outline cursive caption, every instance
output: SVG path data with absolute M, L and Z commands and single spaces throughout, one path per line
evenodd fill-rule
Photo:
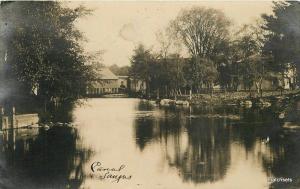
M 97 162 L 99 161 L 92 163 L 90 168 L 93 173 L 94 174 L 90 174 L 91 179 L 92 178 L 96 178 L 102 180 L 109 180 L 114 183 L 118 183 L 122 180 L 130 180 L 132 177 L 132 175 L 130 175 L 123 173 L 126 167 L 127 166 L 123 164 L 117 167 L 112 168 L 110 167 L 104 167 L 101 162 Z

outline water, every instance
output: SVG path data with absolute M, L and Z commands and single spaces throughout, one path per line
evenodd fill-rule
M 289 115 L 290 122 L 282 122 L 276 118 L 279 116 L 270 109 L 244 109 L 232 107 L 167 107 L 161 108 L 137 99 L 89 99 L 84 106 L 79 106 L 71 113 L 76 128 L 56 127 L 46 130 L 18 130 L 1 133 L 0 174 L 0 188 L 22 188 L 26 189 L 45 188 L 49 189 L 72 188 L 97 189 L 101 188 L 110 189 L 132 189 L 136 188 L 149 189 L 192 189 L 197 188 L 206 189 L 242 189 L 293 188 L 300 188 L 299 178 L 300 174 L 300 135 L 298 131 L 299 112 L 294 109 Z M 268 180 L 274 177 L 292 178 L 293 182 L 289 183 L 272 183 Z M 95 173 L 91 169 L 91 165 L 95 169 Z

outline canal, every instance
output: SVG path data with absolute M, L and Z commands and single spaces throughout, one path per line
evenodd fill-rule
M 243 189 L 300 188 L 300 141 L 299 123 L 300 108 L 294 105 L 285 120 L 279 120 L 278 115 L 272 108 L 261 109 L 257 108 L 221 107 L 202 106 L 186 107 L 160 107 L 139 99 L 102 99 L 89 99 L 82 105 L 76 107 L 70 114 L 74 127 L 53 127 L 48 130 L 40 129 L 33 129 L 8 131 L 1 133 L 0 145 L 1 149 L 0 158 L 0 188 L 47 189 L 73 188 L 92 189 L 192 189 L 196 188 L 207 189 Z M 281 178 L 292 179 L 285 182 L 271 182 L 271 178 Z

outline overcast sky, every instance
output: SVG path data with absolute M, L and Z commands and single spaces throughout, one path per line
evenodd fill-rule
M 88 2 L 70 2 L 69 6 L 73 7 L 81 4 L 89 8 L 94 10 L 92 15 L 83 18 L 78 21 L 78 27 L 84 34 L 88 41 L 83 47 L 89 52 L 104 50 L 103 60 L 105 65 L 109 65 L 116 64 L 120 66 L 128 65 L 130 64 L 129 59 L 131 57 L 134 47 L 140 42 L 146 45 L 146 47 L 156 47 L 157 45 L 155 33 L 160 30 L 162 30 L 168 25 L 169 21 L 175 18 L 181 9 L 193 6 L 202 6 L 215 8 L 223 11 L 233 22 L 236 26 L 253 22 L 255 19 L 259 18 L 262 13 L 272 13 L 272 1 L 216 1 L 180 2 L 163 2 L 159 1 L 153 2 L 103 2 L 92 1 Z

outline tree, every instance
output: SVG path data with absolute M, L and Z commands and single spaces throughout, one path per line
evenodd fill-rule
M 146 82 L 146 91 L 149 96 L 150 94 L 150 82 L 151 78 L 150 71 L 150 65 L 154 60 L 150 50 L 145 48 L 144 45 L 140 44 L 134 49 L 134 53 L 130 60 L 131 64 L 130 74 L 134 79 L 141 80 L 145 82 Z
M 114 64 L 109 67 L 109 68 L 114 74 L 122 76 L 128 76 L 130 67 L 128 66 L 123 66 L 119 67 L 118 65 Z
M 267 40 L 264 46 L 264 54 L 268 55 L 272 57 L 272 68 L 274 71 L 281 72 L 283 78 L 284 73 L 288 67 L 290 63 L 296 65 L 298 72 L 300 68 L 300 25 L 299 21 L 300 17 L 300 3 L 296 1 L 282 1 L 278 2 L 274 2 L 273 15 L 265 15 L 261 15 L 265 22 L 264 29 L 268 32 L 265 36 Z
M 217 68 L 213 62 L 211 60 L 203 58 L 198 57 L 194 57 L 189 61 L 188 76 L 187 75 L 189 82 L 190 80 L 190 85 L 198 92 L 203 88 L 205 87 L 209 89 L 212 89 L 215 81 L 216 81 L 218 77 L 218 73 Z
M 165 31 L 160 31 L 156 33 L 156 38 L 158 42 L 159 46 L 159 51 L 157 56 L 157 61 L 160 65 L 160 79 L 161 77 L 160 85 L 158 91 L 164 91 L 165 95 L 170 96 L 168 95 L 174 96 L 177 94 L 181 94 L 181 88 L 185 86 L 185 81 L 183 69 L 185 65 L 184 58 L 179 54 L 180 48 L 179 40 L 173 39 L 170 30 L 171 29 L 167 27 Z
M 224 14 L 224 13 L 216 9 L 199 7 L 195 7 L 183 10 L 177 17 L 177 18 L 171 21 L 168 31 L 172 32 L 176 39 L 180 39 L 187 49 L 191 57 L 189 64 L 189 68 L 186 68 L 187 73 L 187 80 L 190 86 L 198 91 L 204 87 L 212 89 L 214 84 L 217 80 L 218 75 L 223 75 L 218 73 L 218 71 L 225 71 L 220 68 L 226 59 L 226 55 L 225 51 L 228 50 L 228 42 L 230 21 Z
M 181 39 L 184 44 L 187 48 L 191 56 L 205 58 L 213 60 L 219 54 L 222 49 L 220 47 L 226 40 L 228 36 L 229 30 L 230 22 L 224 14 L 224 13 L 218 10 L 210 8 L 196 7 L 191 8 L 183 10 L 170 24 L 170 29 L 176 37 Z
M 258 94 L 262 94 L 262 85 L 263 79 L 267 78 L 268 72 L 268 62 L 266 56 L 262 54 L 262 50 L 264 42 L 264 32 L 261 28 L 261 22 L 256 22 L 255 24 L 249 25 L 244 25 L 239 31 L 234 34 L 235 38 L 231 44 L 233 65 L 232 74 L 234 75 L 235 83 L 239 85 L 240 81 L 243 83 L 245 89 L 248 89 L 250 92 L 251 87 L 252 87 L 254 83 Z
M 65 102 L 71 102 L 82 97 L 85 93 L 86 88 L 94 77 L 93 67 L 87 64 L 92 58 L 84 54 L 83 50 L 79 43 L 83 40 L 82 34 L 75 28 L 74 24 L 77 19 L 90 13 L 91 12 L 83 7 L 78 7 L 74 9 L 63 7 L 60 2 L 50 1 L 48 2 L 14 2 L 7 5 L 14 9 L 7 21 L 14 26 L 11 30 L 11 36 L 9 37 L 8 56 L 8 62 L 10 66 L 11 73 L 11 77 L 15 78 L 23 89 L 27 89 L 24 95 L 28 94 L 31 91 L 38 89 L 37 97 L 46 103 L 54 101 Z

